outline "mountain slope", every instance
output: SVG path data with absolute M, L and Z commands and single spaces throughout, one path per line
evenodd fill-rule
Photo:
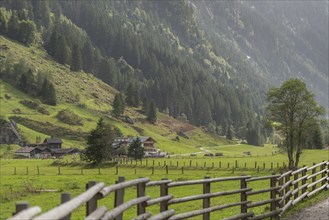
M 134 125 L 124 122 L 113 117 L 110 112 L 114 94 L 119 92 L 90 74 L 82 72 L 77 73 L 70 71 L 68 67 L 58 64 L 48 56 L 46 52 L 37 48 L 26 47 L 10 40 L 4 37 L 0 36 L 1 45 L 5 45 L 6 49 L 2 51 L 1 63 L 12 61 L 12 62 L 17 63 L 25 61 L 35 74 L 46 71 L 47 76 L 54 84 L 59 103 L 55 106 L 39 104 L 47 113 L 41 113 L 36 109 L 24 105 L 22 101 L 38 102 L 38 100 L 22 92 L 12 86 L 8 83 L 0 80 L 1 96 L 1 101 L 0 116 L 9 119 L 15 120 L 23 137 L 30 143 L 34 143 L 37 136 L 41 136 L 41 139 L 54 135 L 64 139 L 64 147 L 77 147 L 81 149 L 85 146 L 85 135 L 96 126 L 97 120 L 102 117 L 116 127 L 119 128 L 124 135 L 138 136 L 139 135 L 152 136 L 157 142 L 157 146 L 162 150 L 171 153 L 187 153 L 199 151 L 196 147 L 201 146 L 211 146 L 228 143 L 226 140 L 215 135 L 205 133 L 203 130 L 186 123 L 178 121 L 164 114 L 159 114 L 159 118 L 156 125 L 149 124 L 138 108 L 127 108 L 125 114 L 135 121 Z M 56 116 L 60 111 L 65 109 L 69 109 L 81 118 L 82 124 L 73 125 L 60 121 Z M 183 132 L 185 132 L 189 139 L 181 137 L 179 141 L 173 140 Z M 74 98 L 78 92 L 79 100 Z

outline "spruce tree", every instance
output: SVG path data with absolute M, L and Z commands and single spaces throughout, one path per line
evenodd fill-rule
M 144 154 L 144 148 L 142 147 L 142 143 L 141 143 L 139 138 L 137 138 L 133 140 L 132 145 L 131 143 L 128 149 L 128 157 L 134 158 L 136 160 L 143 158 Z
M 102 162 L 106 160 L 112 159 L 113 153 L 112 142 L 113 144 L 114 139 L 113 130 L 111 125 L 110 124 L 106 124 L 102 118 L 100 118 L 95 129 L 91 130 L 91 131 L 87 138 L 87 145 L 84 157 L 85 157 L 86 160 L 97 164 Z
M 81 70 L 82 68 L 82 56 L 80 48 L 77 43 L 73 45 L 72 54 L 72 59 L 70 68 L 71 70 L 76 72 Z
M 58 42 L 56 46 L 55 53 L 54 55 L 56 60 L 61 64 L 63 64 L 63 65 L 67 63 L 69 59 L 69 52 L 67 43 L 64 35 L 62 34 L 60 34 L 58 40 Z
M 150 103 L 147 115 L 147 118 L 149 122 L 154 124 L 155 122 L 156 124 L 157 118 L 157 111 L 156 106 L 154 102 L 155 101 L 151 101 L 151 103 Z
M 125 105 L 125 101 L 123 95 L 121 93 L 117 93 L 115 96 L 112 107 L 113 107 L 112 113 L 113 113 L 115 117 L 118 117 L 124 113 Z

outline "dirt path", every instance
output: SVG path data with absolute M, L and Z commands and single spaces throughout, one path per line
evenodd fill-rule
M 321 202 L 312 206 L 306 208 L 295 214 L 294 215 L 284 219 L 287 220 L 329 220 L 329 196 L 328 198 Z

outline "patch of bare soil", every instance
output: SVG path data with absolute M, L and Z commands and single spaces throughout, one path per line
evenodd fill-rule
M 287 220 L 329 220 L 329 197 L 323 201 L 312 206 L 308 207 L 293 215 L 287 218 L 284 219 Z
M 158 122 L 164 124 L 164 126 L 171 130 L 175 132 L 186 132 L 192 130 L 196 129 L 195 128 L 193 125 L 179 121 L 169 117 L 164 117 Z

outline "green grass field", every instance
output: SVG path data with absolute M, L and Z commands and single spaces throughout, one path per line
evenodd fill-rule
M 25 160 L 1 159 L 1 214 L 0 219 L 9 217 L 14 210 L 15 202 L 24 200 L 29 202 L 33 205 L 40 205 L 43 211 L 50 209 L 59 203 L 60 193 L 65 192 L 71 192 L 74 197 L 85 190 L 85 184 L 91 180 L 101 181 L 112 185 L 119 176 L 124 176 L 127 180 L 142 177 L 148 177 L 155 181 L 164 178 L 168 178 L 174 181 L 201 179 L 205 176 L 216 177 L 246 175 L 258 176 L 263 175 L 268 175 L 274 172 L 278 173 L 280 169 L 274 168 L 270 171 L 270 162 L 277 163 L 286 162 L 286 156 L 280 154 L 272 156 L 264 156 L 244 158 L 205 158 L 201 157 L 193 158 L 158 158 L 154 159 L 155 166 L 154 170 L 154 174 L 152 174 L 153 159 L 147 159 L 148 166 L 146 166 L 146 158 L 141 162 L 125 165 L 119 165 L 119 174 L 115 176 L 116 168 L 109 164 L 104 164 L 99 167 L 91 167 L 83 162 L 77 161 L 72 161 L 71 157 L 67 157 L 60 161 L 50 160 L 23 159 Z M 312 150 L 304 152 L 301 164 L 310 165 L 314 162 L 318 162 L 328 159 L 328 151 L 324 150 Z M 177 197 L 182 197 L 195 194 L 202 194 L 202 186 L 194 186 L 178 187 L 169 189 L 169 193 L 173 194 Z M 173 205 L 169 208 L 174 208 L 178 214 L 188 210 L 199 209 L 202 207 L 202 200 L 198 201 Z M 221 183 L 212 184 L 211 188 L 212 192 L 238 189 L 240 183 L 236 181 L 230 181 Z M 212 217 L 217 219 L 230 216 L 239 212 L 239 208 L 229 208 L 229 209 L 212 213 Z M 211 204 L 216 205 L 228 203 L 238 200 L 238 196 L 225 196 L 211 199 Z M 269 187 L 269 181 L 261 181 L 253 182 L 248 185 L 254 189 L 260 189 Z M 146 194 L 156 197 L 159 196 L 159 187 L 149 187 Z M 109 208 L 113 207 L 113 194 L 110 197 L 100 201 L 100 204 L 104 204 Z M 81 207 L 73 214 L 73 219 L 81 219 L 84 213 L 85 207 Z M 127 189 L 126 200 L 133 198 L 136 194 L 136 188 Z M 268 211 L 269 206 L 264 205 L 250 210 L 258 213 Z M 251 197 L 256 201 L 267 199 L 269 196 L 267 193 L 262 195 Z M 134 207 L 125 214 L 125 218 L 129 219 L 137 211 Z M 159 205 L 146 209 L 154 213 L 158 213 Z M 239 167 L 232 172 L 232 167 L 237 159 Z M 192 160 L 192 165 L 198 163 L 199 167 L 189 167 L 189 160 Z M 255 162 L 262 165 L 260 169 L 254 169 Z M 182 175 L 181 167 L 185 163 L 186 167 Z M 40 192 L 40 190 L 55 190 L 55 192 Z M 165 162 L 169 167 L 169 171 L 166 175 Z M 247 169 L 244 168 L 244 162 L 247 162 Z M 266 168 L 262 168 L 263 162 L 265 162 Z M 230 168 L 227 168 L 227 163 L 231 163 Z M 218 167 L 220 161 L 222 164 L 222 168 Z M 179 167 L 175 167 L 179 161 Z M 60 169 L 61 174 L 59 174 L 58 165 Z M 204 169 L 204 162 L 206 162 L 206 166 Z M 215 167 L 211 168 L 213 162 Z M 39 175 L 37 168 L 39 166 Z

